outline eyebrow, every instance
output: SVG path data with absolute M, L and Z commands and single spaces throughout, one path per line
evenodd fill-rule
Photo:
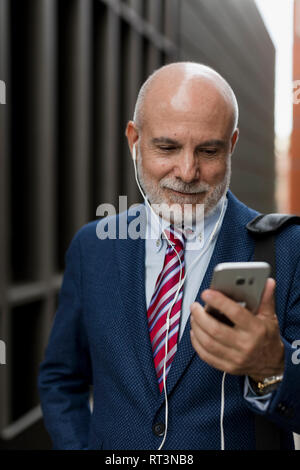
M 201 143 L 196 147 L 208 147 L 212 146 L 224 148 L 226 147 L 226 142 L 222 140 L 218 139 L 212 139 Z
M 159 138 L 154 138 L 152 139 L 152 143 L 156 145 L 160 144 L 164 144 L 179 145 L 179 142 L 170 138 L 166 137 L 157 137 Z
M 207 147 L 211 147 L 213 146 L 223 148 L 227 147 L 226 146 L 226 142 L 222 140 L 218 139 L 212 139 L 205 141 L 200 144 L 197 145 L 197 148 Z M 177 141 L 167 137 L 163 137 L 153 138 L 151 142 L 155 145 L 163 144 L 176 145 L 176 146 L 181 145 L 180 142 Z

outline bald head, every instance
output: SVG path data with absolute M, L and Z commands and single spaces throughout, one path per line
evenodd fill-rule
M 158 107 L 162 110 L 165 108 L 167 113 L 171 109 L 178 112 L 183 111 L 192 113 L 195 106 L 204 106 L 209 104 L 215 108 L 224 110 L 224 117 L 228 118 L 228 123 L 233 133 L 236 128 L 238 121 L 238 105 L 234 92 L 226 80 L 217 72 L 213 69 L 205 65 L 191 62 L 178 62 L 166 65 L 155 71 L 144 83 L 140 90 L 137 100 L 134 113 L 134 121 L 141 130 L 144 123 Z
M 152 74 L 141 88 L 137 101 L 133 120 L 127 123 L 126 134 L 131 153 L 136 152 L 137 172 L 141 185 L 151 204 L 166 203 L 169 208 L 172 204 L 179 204 L 184 214 L 188 213 L 193 221 L 199 204 L 203 204 L 207 215 L 214 208 L 229 186 L 231 170 L 231 158 L 237 142 L 239 133 L 237 128 L 238 114 L 238 105 L 232 89 L 223 77 L 212 69 L 204 65 L 188 62 L 181 62 L 164 66 Z M 191 211 L 187 210 L 186 205 L 190 206 Z

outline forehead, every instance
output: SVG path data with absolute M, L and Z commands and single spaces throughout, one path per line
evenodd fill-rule
M 228 109 L 224 109 L 215 107 L 210 109 L 203 107 L 195 111 L 171 111 L 166 107 L 159 106 L 157 112 L 154 108 L 149 119 L 145 118 L 144 121 L 143 132 L 151 138 L 155 137 L 164 136 L 179 140 L 192 139 L 196 141 L 203 139 L 217 138 L 220 139 L 228 139 L 231 135 L 232 126 L 230 117 L 228 113 Z
M 188 83 L 182 82 L 174 86 L 165 87 L 163 83 L 161 87 L 154 87 L 145 99 L 144 108 L 144 126 L 146 131 L 152 135 L 161 134 L 168 135 L 170 134 L 179 136 L 194 135 L 217 135 L 224 138 L 228 132 L 232 124 L 232 108 L 225 93 L 218 89 L 210 83 L 202 80 L 200 82 L 195 80 Z

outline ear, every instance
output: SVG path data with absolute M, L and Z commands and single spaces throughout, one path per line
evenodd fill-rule
M 230 151 L 231 155 L 232 155 L 235 149 L 235 147 L 237 143 L 239 136 L 239 130 L 237 127 L 233 134 L 231 138 L 231 149 Z
M 129 148 L 132 156 L 133 156 L 133 147 L 136 142 L 137 142 L 139 137 L 138 130 L 134 122 L 135 121 L 129 121 L 127 125 L 125 134 L 127 138 Z

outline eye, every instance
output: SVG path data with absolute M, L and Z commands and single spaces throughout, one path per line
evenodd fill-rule
M 159 149 L 160 151 L 168 153 L 166 152 L 170 152 L 176 150 L 176 147 L 172 146 L 160 146 Z
M 218 153 L 218 149 L 211 149 L 207 148 L 209 149 L 200 149 L 200 152 L 208 156 L 213 156 L 217 154 Z

